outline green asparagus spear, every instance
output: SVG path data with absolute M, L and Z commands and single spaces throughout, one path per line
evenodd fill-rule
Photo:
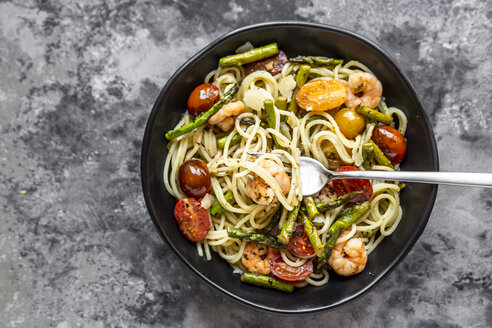
M 249 63 L 263 59 L 274 55 L 278 53 L 277 43 L 273 43 L 262 47 L 252 49 L 243 53 L 227 56 L 220 59 L 219 64 L 220 67 L 224 67 L 241 65 Z
M 335 59 L 321 56 L 296 56 L 298 57 L 290 58 L 289 60 L 290 62 L 297 63 L 322 66 L 335 65 L 335 66 L 343 63 L 343 60 L 339 59 Z
M 241 276 L 241 281 L 247 283 L 263 287 L 271 288 L 286 292 L 292 293 L 294 288 L 293 284 L 278 280 L 274 278 L 269 276 L 259 275 L 247 272 L 243 272 Z
M 276 122 L 276 118 L 275 113 L 273 101 L 269 99 L 265 99 L 267 100 L 264 100 L 264 108 L 265 110 L 268 127 L 275 129 Z M 275 144 L 277 148 L 282 148 L 277 141 L 275 136 L 272 136 L 274 140 Z
M 370 203 L 371 202 L 367 201 L 363 203 L 356 205 L 341 216 L 331 225 L 327 233 L 326 242 L 324 246 L 324 252 L 320 257 L 317 266 L 317 272 L 322 271 L 321 270 L 328 260 L 330 256 L 334 246 L 338 238 L 343 231 L 347 229 L 367 212 L 370 208 Z
M 267 234 L 262 234 L 251 231 L 229 227 L 226 228 L 229 237 L 233 238 L 237 238 L 243 240 L 245 240 L 262 244 L 272 248 L 285 248 L 284 244 L 278 242 L 275 237 Z
M 264 100 L 264 107 L 266 115 L 266 119 L 269 127 L 275 129 L 276 121 L 275 111 L 274 108 L 273 101 L 269 99 L 265 99 L 267 100 Z
M 262 229 L 262 233 L 269 233 L 277 227 L 281 217 L 283 210 L 283 209 L 284 208 L 280 207 L 279 208 L 272 216 L 269 223 L 266 227 Z
M 306 207 L 306 210 L 310 219 L 312 219 L 319 214 L 320 214 L 318 210 L 314 201 L 313 197 L 309 196 L 304 198 L 304 203 Z
M 287 108 L 287 98 L 279 96 L 275 100 L 275 106 L 280 110 L 286 110 Z
M 294 93 L 291 100 L 288 105 L 288 111 L 293 112 L 295 114 L 297 114 L 297 105 L 294 94 L 297 92 L 294 92 Z
M 295 98 L 295 96 L 300 88 L 306 83 L 309 73 L 311 67 L 308 65 L 301 65 L 296 75 L 295 79 L 297 83 L 297 86 L 294 91 L 292 97 L 291 101 L 288 106 L 288 110 L 296 114 L 297 114 L 297 104 Z
M 294 226 L 295 221 L 298 215 L 300 204 L 299 204 L 290 212 L 289 213 L 283 226 L 280 232 L 277 237 L 278 241 L 284 244 L 287 244 L 293 232 Z
M 236 83 L 224 96 L 207 111 L 200 115 L 196 117 L 194 121 L 183 126 L 177 129 L 169 131 L 165 134 L 166 139 L 171 140 L 189 132 L 195 129 L 204 124 L 214 115 L 227 103 L 233 98 L 239 89 L 239 83 Z
M 389 125 L 393 120 L 393 117 L 382 113 L 376 110 L 372 109 L 369 108 L 362 105 L 360 105 L 355 108 L 356 112 L 367 117 L 384 123 Z
M 380 148 L 371 140 L 370 143 L 373 147 L 373 154 L 375 159 L 377 163 L 384 166 L 389 166 L 387 167 L 393 168 L 393 166 L 391 162 L 384 154 Z
M 210 209 L 210 213 L 214 216 L 217 216 L 221 214 L 225 211 L 224 207 L 218 201 L 214 203 Z M 235 202 L 233 195 L 229 190 L 224 196 L 225 199 L 228 203 L 232 205 L 236 203 Z
M 362 165 L 365 170 L 370 170 L 374 164 L 374 147 L 371 143 L 367 143 L 362 146 L 362 154 L 363 160 Z
M 231 138 L 230 145 L 231 146 L 233 146 L 240 143 L 242 139 L 242 137 L 240 134 L 236 134 Z M 225 146 L 228 136 L 226 136 L 217 140 L 217 144 L 218 148 L 223 149 Z
M 295 79 L 299 88 L 303 86 L 306 82 L 308 78 L 309 73 L 311 68 L 309 65 L 301 65 L 298 71 Z
M 357 192 L 352 192 L 338 197 L 326 203 L 321 203 L 316 205 L 317 210 L 321 213 L 323 213 L 329 210 L 342 206 L 362 193 L 362 191 L 355 191 Z
M 324 248 L 324 247 L 316 230 L 312 223 L 309 219 L 304 211 L 300 211 L 299 216 L 304 227 L 306 233 L 315 252 L 317 256 L 321 256 L 323 254 Z

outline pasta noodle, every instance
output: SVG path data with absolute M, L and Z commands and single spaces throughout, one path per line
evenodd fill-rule
M 211 250 L 230 263 L 236 273 L 246 270 L 240 260 L 247 242 L 228 237 L 226 227 L 261 229 L 268 225 L 279 204 L 284 208 L 278 226 L 282 227 L 288 213 L 302 200 L 299 160 L 301 155 L 313 157 L 327 167 L 335 169 L 343 163 L 357 166 L 362 170 L 362 145 L 370 140 L 375 123 L 368 123 L 363 132 L 354 139 L 346 139 L 332 115 L 327 112 L 308 112 L 301 119 L 291 112 L 275 108 L 275 128 L 267 128 L 262 126 L 260 117 L 264 116 L 263 101 L 267 99 L 275 100 L 281 92 L 290 97 L 289 80 L 279 88 L 282 79 L 292 79 L 301 65 L 288 62 L 279 74 L 272 76 L 268 71 L 257 71 L 247 75 L 242 67 L 216 68 L 205 77 L 205 83 L 212 83 L 219 88 L 221 96 L 235 83 L 240 82 L 240 88 L 235 100 L 243 100 L 249 110 L 237 117 L 223 149 L 217 147 L 217 137 L 208 125 L 203 125 L 194 131 L 172 140 L 168 143 L 169 153 L 166 159 L 163 173 L 165 189 L 177 199 L 185 197 L 179 186 L 177 169 L 185 161 L 194 157 L 207 163 L 211 178 L 214 197 L 226 211 L 217 216 L 211 216 L 211 228 L 205 239 L 196 244 L 199 255 L 211 260 Z M 368 254 L 374 251 L 381 241 L 395 231 L 403 215 L 399 197 L 400 186 L 395 182 L 371 180 L 374 195 L 371 199 L 371 210 L 354 223 L 342 240 L 358 237 L 362 239 Z M 325 67 L 311 68 L 309 80 L 321 79 L 346 81 L 351 74 L 360 71 L 371 72 L 366 66 L 356 60 L 330 68 Z M 278 201 L 273 205 L 261 205 L 252 201 L 247 191 L 247 183 L 253 173 L 270 185 Z M 291 180 L 291 189 L 285 195 L 276 179 L 257 163 L 266 159 L 273 161 L 287 172 Z M 322 242 L 326 242 L 329 227 L 341 212 L 341 208 L 336 208 L 316 217 L 313 221 Z M 383 98 L 376 109 L 382 113 L 396 116 L 399 131 L 404 134 L 407 126 L 407 119 L 403 111 L 394 107 L 388 107 Z M 312 275 L 296 287 L 308 284 L 318 286 L 328 283 L 329 273 L 325 270 L 320 273 Z M 293 267 L 301 266 L 311 257 L 295 257 L 285 250 L 280 250 L 284 262 Z M 176 126 L 183 126 L 192 120 L 187 112 Z M 224 195 L 231 191 L 236 203 L 232 205 L 228 203 Z M 272 136 L 276 138 L 278 147 L 271 151 Z M 239 143 L 233 145 L 232 140 L 236 134 L 242 137 Z M 246 126 L 240 123 L 244 119 L 250 119 L 253 124 Z M 373 170 L 392 170 L 383 166 L 373 166 Z M 257 158 L 250 156 L 250 152 L 265 153 Z M 285 161 L 280 161 L 278 155 L 282 155 Z

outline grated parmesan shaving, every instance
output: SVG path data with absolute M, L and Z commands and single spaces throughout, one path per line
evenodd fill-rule
M 280 93 L 283 97 L 286 97 L 288 101 L 290 101 L 292 97 L 293 91 L 294 90 L 296 86 L 296 82 L 293 76 L 291 75 L 287 75 L 279 80 L 278 84 L 278 88 Z
M 269 99 L 273 101 L 273 97 L 272 96 L 269 92 L 264 89 L 259 88 L 254 86 L 250 89 L 245 91 L 244 94 L 243 100 L 247 107 L 251 108 L 257 111 L 260 111 L 264 106 L 264 100 Z

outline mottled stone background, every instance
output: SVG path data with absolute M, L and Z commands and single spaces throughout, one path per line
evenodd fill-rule
M 475 0 L 451 1 L 279 1 L 117 1 L 14 1 L 0 1 L 0 327 L 213 327 L 301 327 L 352 326 L 383 327 L 492 327 L 492 191 L 475 188 L 441 187 L 429 225 L 411 253 L 387 279 L 366 297 L 333 312 L 302 318 L 285 318 L 259 313 L 223 297 L 192 275 L 160 240 L 147 213 L 141 193 L 139 170 L 139 158 L 144 126 L 158 92 L 178 66 L 213 39 L 235 28 L 257 22 L 291 19 L 326 23 L 354 30 L 380 44 L 398 60 L 415 85 L 432 121 L 438 141 L 442 170 L 491 171 L 492 77 L 492 2 Z

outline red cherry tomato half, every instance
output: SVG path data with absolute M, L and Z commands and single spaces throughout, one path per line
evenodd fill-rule
M 313 264 L 311 260 L 306 261 L 306 263 L 301 266 L 297 267 L 293 267 L 289 265 L 282 259 L 281 255 L 278 255 L 271 263 L 271 272 L 277 277 L 283 280 L 293 282 L 301 281 L 305 279 L 310 276 L 313 272 Z
M 308 237 L 302 224 L 296 222 L 295 229 L 286 247 L 286 249 L 294 255 L 301 256 L 309 256 L 315 254 L 315 252 L 310 242 Z
M 207 165 L 203 162 L 199 160 L 189 160 L 180 165 L 178 176 L 179 183 L 182 190 L 187 196 L 195 198 L 201 200 L 206 194 L 211 192 L 212 187 L 211 180 Z
M 207 212 L 195 198 L 184 198 L 179 200 L 176 204 L 174 212 L 175 217 L 178 222 L 181 232 L 190 240 L 195 242 L 203 240 L 206 236 L 210 228 L 210 220 Z
M 214 85 L 210 83 L 204 83 L 195 88 L 190 95 L 188 99 L 188 111 L 191 116 L 195 117 L 211 108 L 214 104 L 220 100 L 220 93 L 218 88 Z
M 397 130 L 389 126 L 378 126 L 373 130 L 372 140 L 380 147 L 382 151 L 388 158 L 393 164 L 397 164 L 402 161 L 406 153 L 406 141 L 403 135 Z
M 353 204 L 361 203 L 365 201 L 370 199 L 373 193 L 372 185 L 369 180 L 365 179 L 340 179 L 336 180 L 333 180 L 332 184 L 338 197 L 356 191 L 361 191 L 363 192 L 348 203 Z M 359 170 L 357 167 L 351 166 L 342 166 L 337 170 L 338 172 Z

